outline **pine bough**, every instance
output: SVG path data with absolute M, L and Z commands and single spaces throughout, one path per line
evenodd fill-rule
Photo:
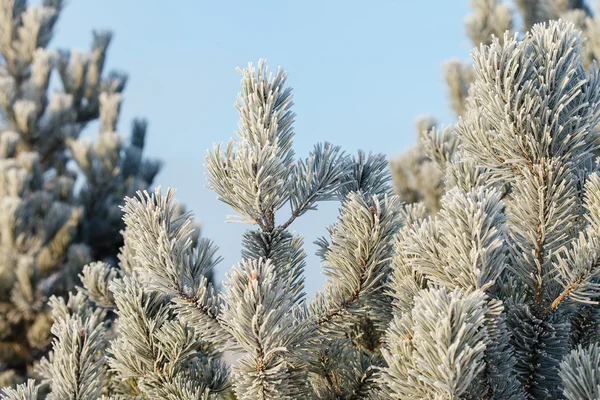
M 384 158 L 374 155 L 347 156 L 332 144 L 317 145 L 305 160 L 293 157 L 292 99 L 282 70 L 270 75 L 263 62 L 242 72 L 242 91 L 236 104 L 241 118 L 237 138 L 210 151 L 206 163 L 210 188 L 235 211 L 237 220 L 254 225 L 244 236 L 242 261 L 231 270 L 221 293 L 206 278 L 217 261 L 215 246 L 207 239 L 194 240 L 190 214 L 178 215 L 173 191 L 145 193 L 126 200 L 124 241 L 118 269 L 103 263 L 88 264 L 81 275 L 82 287 L 66 300 L 52 297 L 54 350 L 37 368 L 43 380 L 4 390 L 3 399 L 32 399 L 49 388 L 49 399 L 211 399 L 235 396 L 239 399 L 599 399 L 600 393 L 599 307 L 600 280 L 600 168 L 592 156 L 600 114 L 600 82 L 596 68 L 584 69 L 582 39 L 570 23 L 553 22 L 536 26 L 520 40 L 508 34 L 474 51 L 475 75 L 466 112 L 455 127 L 451 146 L 442 133 L 428 138 L 428 156 L 444 167 L 446 188 L 437 216 L 429 216 L 422 202 L 403 206 L 391 191 Z M 304 255 L 301 238 L 288 230 L 295 220 L 324 200 L 340 201 L 340 218 L 318 242 L 328 282 L 312 301 L 303 294 Z M 236 355 L 231 367 L 221 362 L 224 351 Z M 289 205 L 290 217 L 279 222 L 280 210 Z

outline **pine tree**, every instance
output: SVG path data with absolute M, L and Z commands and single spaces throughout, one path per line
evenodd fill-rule
M 215 246 L 207 239 L 193 240 L 193 224 L 190 214 L 179 214 L 173 191 L 144 193 L 126 200 L 124 241 L 118 269 L 104 263 L 91 263 L 83 269 L 80 288 L 67 301 L 52 297 L 54 345 L 52 353 L 37 367 L 43 390 L 50 389 L 49 398 L 94 398 L 104 395 L 116 398 L 183 399 L 212 398 L 234 392 L 239 399 L 304 398 L 314 392 L 337 397 L 369 392 L 376 387 L 375 371 L 382 361 L 379 343 L 389 316 L 391 298 L 382 291 L 389 272 L 392 239 L 399 226 L 399 203 L 392 194 L 384 156 L 359 153 L 355 158 L 346 155 L 330 143 L 318 144 L 306 159 L 295 159 L 292 148 L 293 120 L 291 90 L 285 87 L 286 74 L 280 69 L 272 76 L 263 61 L 242 71 L 242 88 L 237 105 L 240 121 L 237 141 L 232 139 L 224 150 L 219 144 L 207 156 L 210 187 L 237 213 L 239 221 L 256 225 L 244 235 L 243 261 L 232 269 L 220 294 L 207 277 L 218 260 Z M 292 223 L 323 200 L 340 200 L 342 205 L 339 221 L 331 227 L 331 240 L 320 240 L 330 282 L 314 302 L 306 300 L 303 290 L 304 251 L 302 238 L 287 230 Z M 226 350 L 238 355 L 238 362 L 229 368 L 222 363 L 221 354 Z M 291 216 L 279 224 L 275 217 L 284 205 L 291 206 Z
M 116 72 L 104 73 L 106 52 L 111 40 L 111 32 L 94 32 L 91 52 L 51 51 L 48 47 L 63 5 L 62 0 L 44 0 L 38 5 L 29 5 L 23 0 L 1 0 L 0 5 L 0 110 L 2 117 L 0 133 L 0 383 L 5 384 L 19 380 L 26 376 L 32 364 L 46 352 L 50 345 L 52 318 L 45 301 L 52 295 L 64 296 L 73 289 L 82 266 L 93 260 L 103 260 L 114 264 L 122 239 L 119 233 L 123 225 L 119 207 L 123 198 L 149 186 L 159 169 L 160 163 L 142 158 L 147 123 L 141 120 L 134 122 L 130 143 L 126 143 L 115 131 L 126 76 Z M 99 120 L 100 132 L 95 143 L 78 138 L 89 122 Z M 60 89 L 49 88 L 53 71 L 59 77 Z M 77 168 L 70 166 L 74 160 Z
M 423 201 L 404 205 L 392 191 L 384 157 L 375 154 L 350 156 L 330 144 L 318 144 L 306 159 L 295 159 L 292 147 L 294 134 L 291 89 L 285 87 L 286 74 L 282 70 L 270 75 L 263 61 L 242 71 L 242 89 L 237 104 L 240 120 L 237 138 L 214 146 L 207 157 L 209 187 L 236 212 L 235 220 L 253 226 L 244 234 L 242 261 L 230 271 L 221 293 L 207 277 L 217 261 L 216 248 L 208 239 L 195 240 L 191 215 L 179 213 L 173 190 L 141 193 L 126 199 L 124 241 L 117 268 L 101 262 L 87 265 L 81 275 L 82 286 L 66 300 L 53 296 L 53 352 L 37 366 L 42 380 L 4 389 L 1 399 L 32 399 L 49 388 L 49 399 L 216 399 L 234 395 L 239 399 L 596 399 L 600 392 L 599 338 L 600 260 L 600 165 L 594 158 L 600 114 L 600 80 L 596 68 L 586 69 L 582 36 L 572 23 L 561 21 L 535 25 L 523 38 L 508 32 L 473 51 L 474 74 L 464 115 L 454 127 L 430 137 L 422 152 L 443 169 L 446 188 L 437 214 L 432 217 Z M 288 230 L 295 220 L 327 199 L 340 201 L 339 219 L 328 229 L 330 237 L 317 240 L 327 282 L 313 301 L 303 294 L 305 256 L 301 238 Z M 219 358 L 227 350 L 238 359 L 228 367 Z M 290 205 L 290 217 L 280 221 L 282 206 Z
M 521 40 L 507 32 L 501 40 L 496 38 L 473 53 L 475 80 L 471 85 L 465 113 L 454 128 L 459 149 L 445 166 L 447 190 L 441 201 L 442 207 L 436 218 L 420 215 L 402 229 L 393 278 L 397 306 L 387 336 L 386 359 L 389 366 L 382 379 L 397 398 L 482 398 L 577 399 L 581 393 L 594 393 L 600 383 L 593 357 L 598 339 L 597 301 L 599 296 L 598 231 L 597 221 L 598 167 L 593 160 L 600 107 L 597 69 L 585 71 L 582 40 L 571 24 L 551 22 L 547 27 L 537 25 Z

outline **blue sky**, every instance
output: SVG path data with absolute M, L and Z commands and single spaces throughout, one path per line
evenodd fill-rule
M 289 74 L 288 84 L 294 88 L 296 122 L 295 152 L 304 157 L 317 141 L 327 141 L 340 145 L 348 152 L 354 153 L 359 149 L 381 152 L 392 158 L 414 143 L 414 117 L 423 114 L 433 114 L 443 123 L 454 122 L 448 105 L 441 67 L 444 61 L 453 58 L 469 60 L 470 42 L 465 36 L 463 22 L 468 12 L 468 0 L 410 1 L 406 0 L 248 1 L 207 1 L 179 0 L 175 2 L 152 0 L 70 0 L 59 21 L 52 48 L 89 49 L 92 29 L 111 29 L 116 34 L 108 55 L 107 68 L 123 70 L 130 75 L 119 125 L 120 133 L 128 137 L 131 120 L 137 116 L 149 118 L 148 155 L 161 158 L 166 164 L 155 182 L 161 186 L 178 188 L 177 198 L 186 204 L 204 224 L 203 234 L 216 242 L 224 259 L 216 272 L 219 279 L 240 257 L 240 238 L 247 225 L 225 224 L 225 216 L 232 213 L 206 186 L 204 156 L 214 142 L 224 142 L 234 135 L 238 118 L 233 105 L 238 91 L 240 76 L 234 69 L 266 57 L 272 70 L 281 65 Z M 307 263 L 307 291 L 311 296 L 324 282 L 313 241 L 326 233 L 326 226 L 335 221 L 339 204 L 325 203 L 320 209 L 299 219 L 291 228 L 306 237 Z

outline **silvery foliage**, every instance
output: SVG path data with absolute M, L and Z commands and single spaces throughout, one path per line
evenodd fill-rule
M 167 399 L 209 399 L 212 395 L 226 391 L 227 370 L 221 361 L 216 343 L 226 342 L 225 332 L 215 320 L 221 303 L 212 286 L 209 271 L 218 259 L 213 261 L 214 247 L 208 240 L 197 238 L 189 213 L 181 213 L 181 207 L 174 201 L 172 189 L 163 196 L 159 190 L 152 195 L 139 193 L 138 198 L 129 198 L 125 206 L 124 245 L 119 256 L 120 264 L 116 268 L 102 261 L 87 264 L 80 275 L 81 286 L 65 300 L 55 297 L 50 299 L 54 320 L 52 331 L 54 338 L 52 352 L 37 365 L 36 371 L 40 378 L 40 391 L 48 392 L 47 399 L 136 398 Z M 195 327 L 211 323 L 213 336 L 201 337 Z
M 471 86 L 467 110 L 454 129 L 457 149 L 444 164 L 446 189 L 438 215 L 430 217 L 422 204 L 407 206 L 405 224 L 399 233 L 390 286 L 394 297 L 393 319 L 388 329 L 383 353 L 387 364 L 380 379 L 396 399 L 488 398 L 493 399 L 588 399 L 597 398 L 600 385 L 600 366 L 598 362 L 600 278 L 599 243 L 600 177 L 597 164 L 593 159 L 600 115 L 600 84 L 596 67 L 585 70 L 583 39 L 572 24 L 562 21 L 536 26 L 521 40 L 507 32 L 501 40 L 497 38 L 473 52 L 475 80 Z M 436 160 L 445 147 L 429 148 L 429 158 Z
M 321 398 L 350 396 L 365 392 L 374 385 L 373 370 L 382 359 L 375 353 L 387 314 L 390 299 L 380 291 L 389 274 L 389 254 L 392 236 L 398 228 L 398 200 L 391 195 L 384 157 L 360 153 L 355 157 L 344 156 L 338 148 L 329 144 L 317 145 L 305 160 L 295 160 L 291 146 L 293 137 L 292 124 L 293 119 L 291 91 L 283 87 L 287 76 L 281 69 L 270 75 L 262 60 L 256 69 L 252 66 L 242 72 L 242 90 L 237 103 L 240 119 L 237 141 L 232 139 L 225 149 L 219 144 L 207 156 L 207 165 L 210 186 L 222 201 L 232 206 L 241 221 L 258 225 L 259 229 L 247 231 L 244 240 L 244 263 L 233 271 L 225 288 L 225 325 L 245 354 L 233 369 L 233 385 L 238 398 L 248 399 L 280 397 L 294 399 L 322 393 Z M 343 202 L 338 222 L 329 228 L 330 240 L 319 240 L 328 282 L 312 303 L 305 300 L 302 292 L 304 260 L 300 239 L 287 231 L 294 220 L 316 206 L 316 202 L 333 199 Z M 288 204 L 291 216 L 281 224 L 276 224 L 276 213 Z M 337 349 L 340 359 L 331 361 L 331 349 Z M 270 293 L 278 287 L 290 287 L 282 293 Z M 264 271 L 257 267 L 265 262 Z
M 182 399 L 224 399 L 233 392 L 238 399 L 595 399 L 600 389 L 598 301 L 600 297 L 600 168 L 593 158 L 600 114 L 600 83 L 596 69 L 585 70 L 582 39 L 573 24 L 561 21 L 536 26 L 521 39 L 508 33 L 473 52 L 475 77 L 465 115 L 453 128 L 431 135 L 423 152 L 444 169 L 446 188 L 437 215 L 431 216 L 423 202 L 401 205 L 389 186 L 384 158 L 362 153 L 353 158 L 322 144 L 302 162 L 293 159 L 291 99 L 282 70 L 270 75 L 263 62 L 242 72 L 242 90 L 238 104 L 241 119 L 238 137 L 224 149 L 216 145 L 206 158 L 210 187 L 239 214 L 235 220 L 258 226 L 244 234 L 242 261 L 230 271 L 221 293 L 205 278 L 217 261 L 215 247 L 208 239 L 194 240 L 190 215 L 178 213 L 173 191 L 140 192 L 136 198 L 128 198 L 125 207 L 125 242 L 117 271 L 102 263 L 89 264 L 82 273 L 82 287 L 66 301 L 53 298 L 55 349 L 38 367 L 52 398 L 86 398 L 82 393 L 113 398 Z M 325 198 L 341 201 L 339 220 L 328 229 L 330 237 L 317 240 L 328 282 L 312 301 L 303 292 L 304 255 L 301 238 L 287 231 L 294 220 Z M 219 358 L 227 351 L 237 360 L 228 368 Z M 289 217 L 278 223 L 281 207 L 290 204 Z M 16 389 L 25 392 L 36 387 L 30 383 Z
M 29 379 L 26 384 L 20 384 L 16 389 L 10 388 L 4 388 L 0 394 L 3 399 L 10 400 L 37 400 L 39 391 L 33 379 Z
M 50 398 L 83 399 L 81 393 L 126 398 L 168 399 L 215 399 L 235 395 L 237 399 L 374 398 L 382 394 L 375 375 L 383 363 L 380 343 L 391 315 L 391 297 L 384 290 L 389 278 L 393 239 L 400 226 L 400 202 L 392 193 L 385 157 L 361 152 L 351 157 L 332 144 L 318 144 L 305 159 L 295 159 L 292 149 L 293 121 L 291 89 L 285 87 L 286 72 L 269 73 L 263 60 L 242 71 L 242 88 L 237 105 L 240 116 L 238 137 L 226 146 L 216 145 L 206 158 L 209 186 L 238 214 L 234 220 L 255 225 L 243 235 L 242 261 L 230 270 L 221 292 L 207 278 L 217 261 L 216 248 L 209 239 L 194 240 L 191 214 L 178 212 L 173 190 L 144 192 L 126 200 L 124 242 L 117 270 L 104 263 L 90 263 L 81 274 L 82 285 L 68 302 L 52 301 L 57 318 L 53 352 L 40 365 L 41 385 L 50 390 Z M 318 240 L 328 282 L 315 300 L 308 300 L 304 293 L 305 254 L 302 237 L 288 230 L 295 220 L 324 200 L 338 200 L 341 204 L 339 220 L 329 228 L 330 237 Z M 65 348 L 67 342 L 78 350 L 95 349 L 95 358 L 68 358 L 73 350 Z M 225 353 L 236 359 L 229 368 L 220 360 Z M 73 361 L 73 367 L 59 375 L 66 358 Z M 288 217 L 279 222 L 282 206 L 290 206 Z M 92 332 L 101 325 L 105 335 L 92 338 Z M 84 327 L 90 333 L 71 339 L 72 332 L 81 332 Z M 81 380 L 73 371 L 91 371 Z
M 529 32 L 534 24 L 560 19 L 574 23 L 587 39 L 582 53 L 585 67 L 590 65 L 600 52 L 599 43 L 600 38 L 598 28 L 599 21 L 584 0 L 514 0 L 516 8 L 512 9 L 508 2 L 500 0 L 471 0 L 472 13 L 465 20 L 466 33 L 474 46 L 491 43 L 493 36 L 502 42 L 506 30 L 515 33 L 517 28 L 522 32 Z M 451 105 L 457 116 L 463 115 L 467 106 L 468 88 L 475 77 L 471 67 L 454 60 L 447 63 L 444 68 L 449 91 Z M 518 19 L 521 23 L 520 27 L 515 23 Z
M 587 68 L 600 55 L 600 20 L 584 0 L 517 0 L 513 2 L 498 0 L 470 0 L 472 13 L 465 20 L 465 31 L 474 46 L 491 43 L 494 36 L 502 43 L 505 31 L 516 32 L 516 28 L 523 32 L 529 31 L 534 24 L 547 21 L 560 19 L 573 22 L 587 39 L 583 45 L 584 66 Z M 424 201 L 429 212 L 433 214 L 439 211 L 441 198 L 444 193 L 444 181 L 445 171 L 435 166 L 422 150 L 423 140 L 433 128 L 440 130 L 432 117 L 422 117 L 417 120 L 417 145 L 390 162 L 396 192 L 405 202 Z M 448 90 L 450 105 L 456 116 L 460 117 L 465 114 L 470 86 L 476 77 L 472 66 L 457 60 L 450 60 L 444 66 L 444 74 Z
M 3 385 L 23 379 L 29 367 L 50 347 L 52 318 L 45 303 L 52 294 L 66 295 L 73 286 L 82 266 L 94 259 L 114 259 L 122 242 L 119 234 L 122 224 L 119 207 L 124 196 L 148 187 L 158 170 L 159 163 L 142 160 L 141 153 L 144 146 L 145 122 L 135 122 L 131 143 L 125 144 L 115 131 L 121 95 L 126 79 L 123 74 L 111 72 L 103 76 L 106 51 L 111 39 L 110 32 L 94 32 L 91 53 L 52 51 L 47 49 L 63 5 L 61 0 L 45 0 L 36 5 L 29 5 L 23 0 L 1 0 L 0 5 L 0 112 L 2 116 L 0 136 L 0 381 Z M 100 133 L 95 143 L 83 141 L 78 137 L 89 122 L 99 119 Z M 53 72 L 57 73 L 61 86 L 51 91 L 49 87 Z M 84 188 L 75 190 L 75 181 L 80 182 Z

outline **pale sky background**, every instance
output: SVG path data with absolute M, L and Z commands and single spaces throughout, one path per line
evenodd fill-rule
M 470 42 L 465 35 L 463 21 L 468 12 L 468 0 L 441 0 L 419 1 L 397 0 L 312 0 L 280 1 L 180 0 L 171 2 L 154 0 L 70 0 L 60 19 L 51 48 L 89 49 L 92 29 L 111 29 L 116 34 L 108 54 L 107 68 L 126 71 L 129 75 L 118 132 L 127 137 L 133 117 L 146 117 L 149 121 L 146 155 L 160 158 L 166 163 L 155 183 L 164 187 L 177 187 L 177 198 L 186 204 L 204 224 L 203 234 L 216 242 L 224 259 L 217 269 L 217 279 L 222 280 L 226 271 L 240 259 L 241 236 L 247 225 L 225 223 L 225 216 L 232 213 L 206 186 L 204 158 L 213 142 L 225 142 L 235 134 L 238 116 L 233 106 L 239 89 L 240 75 L 234 70 L 265 57 L 272 69 L 282 66 L 290 73 L 288 82 L 294 89 L 296 119 L 294 148 L 298 156 L 306 156 L 316 142 L 329 141 L 352 153 L 364 149 L 394 157 L 415 142 L 414 121 L 417 115 L 432 114 L 445 124 L 455 121 L 448 105 L 441 64 L 453 57 L 469 61 Z M 326 234 L 326 226 L 336 220 L 338 203 L 324 203 L 319 211 L 306 214 L 292 225 L 292 229 L 305 236 L 307 259 L 307 291 L 310 296 L 325 282 L 312 241 Z

